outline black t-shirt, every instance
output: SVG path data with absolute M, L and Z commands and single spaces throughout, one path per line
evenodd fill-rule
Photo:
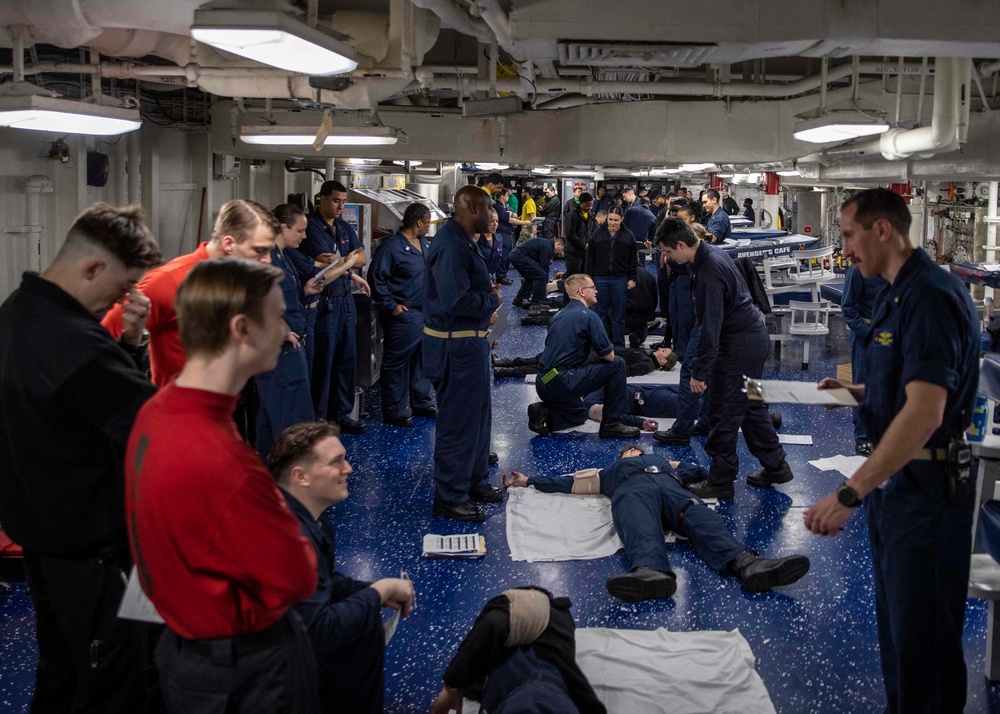
M 0 522 L 12 539 L 28 550 L 40 554 L 67 556 L 92 554 L 109 545 L 127 543 L 124 506 L 123 460 L 126 441 L 139 408 L 156 390 L 130 357 L 92 315 L 81 304 L 55 284 L 26 272 L 21 285 L 0 307 L 0 464 Z

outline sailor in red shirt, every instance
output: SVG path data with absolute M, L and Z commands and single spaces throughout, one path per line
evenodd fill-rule
M 238 394 L 251 376 L 274 368 L 289 327 L 285 324 L 280 268 L 247 261 L 211 260 L 196 264 L 175 296 L 180 336 L 187 360 L 181 373 L 142 407 L 130 435 L 126 455 L 126 511 L 131 547 L 142 587 L 168 625 L 155 653 L 168 712 L 183 714 L 222 711 L 279 712 L 281 702 L 292 702 L 295 713 L 316 711 L 317 704 L 314 655 L 299 619 L 287 611 L 292 604 L 310 597 L 317 586 L 316 556 L 270 476 L 251 447 L 241 441 L 232 417 Z M 212 703 L 221 700 L 230 704 L 218 710 Z
M 234 257 L 270 263 L 270 252 L 280 227 L 270 212 L 263 206 L 252 201 L 232 200 L 223 205 L 216 221 L 210 241 L 203 243 L 192 253 L 180 256 L 149 272 L 139 284 L 139 288 L 151 302 L 146 327 L 149 333 L 150 366 L 152 381 L 159 387 L 166 386 L 183 369 L 185 358 L 179 337 L 174 302 L 178 287 L 195 264 L 203 260 L 227 257 Z M 123 331 L 123 307 L 117 304 L 103 317 L 102 324 L 117 340 Z

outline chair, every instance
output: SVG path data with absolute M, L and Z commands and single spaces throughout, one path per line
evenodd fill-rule
M 808 302 L 790 301 L 791 319 L 788 333 L 780 335 L 771 335 L 772 339 L 785 340 L 802 340 L 803 347 L 802 370 L 808 369 L 809 360 L 810 338 L 814 336 L 824 336 L 830 334 L 828 325 L 830 305 L 829 301 Z
M 831 268 L 824 268 L 824 259 L 828 259 L 832 266 L 833 245 L 827 247 L 808 250 L 793 251 L 790 256 L 795 261 L 794 270 L 789 276 L 792 281 L 801 285 L 809 284 L 812 288 L 814 300 L 818 299 L 818 284 L 835 280 L 839 278 Z

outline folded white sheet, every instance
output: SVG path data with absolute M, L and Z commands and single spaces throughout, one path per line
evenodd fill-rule
M 656 370 L 649 374 L 640 376 L 628 377 L 626 383 L 636 385 L 649 385 L 672 386 L 680 385 L 680 367 L 675 365 L 675 368 L 669 371 Z M 525 375 L 525 383 L 532 384 L 536 382 L 538 375 L 534 374 Z
M 730 632 L 671 632 L 661 628 L 654 631 L 583 628 L 576 631 L 577 662 L 610 713 L 672 714 L 676 712 L 726 714 L 773 714 L 775 710 L 763 682 L 755 669 L 755 658 L 749 644 L 737 630 Z
M 614 527 L 609 499 L 602 497 L 543 493 L 531 488 L 509 488 L 506 508 L 506 525 L 508 546 L 513 560 L 535 562 L 594 559 L 612 555 L 624 547 Z
M 560 434 L 595 434 L 599 433 L 600 422 L 589 420 L 583 424 L 578 425 L 554 432 Z M 669 418 L 649 417 L 658 422 L 659 430 L 665 430 L 674 423 L 675 419 Z M 641 431 L 639 436 L 645 436 L 652 437 L 653 432 Z
M 576 661 L 610 714 L 673 714 L 677 712 L 688 714 L 776 714 L 765 685 L 755 669 L 755 657 L 748 643 L 739 631 L 671 632 L 662 628 L 650 631 L 597 628 L 581 628 L 576 631 Z M 475 702 L 465 701 L 462 714 L 475 714 L 480 710 Z

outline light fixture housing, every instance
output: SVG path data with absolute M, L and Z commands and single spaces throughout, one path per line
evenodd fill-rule
M 354 49 L 345 42 L 325 32 L 310 26 L 287 13 L 276 10 L 210 9 L 196 11 L 190 34 L 197 41 L 258 62 L 289 71 L 311 75 L 326 76 L 353 71 L 358 66 Z
M 811 143 L 828 143 L 838 141 L 845 141 L 865 136 L 870 136 L 883 133 L 889 129 L 889 124 L 879 117 L 870 116 L 859 112 L 833 112 L 816 118 L 804 120 L 796 123 L 793 135 L 795 139 Z
M 716 167 L 716 164 L 712 163 L 684 163 L 680 165 L 678 172 L 691 172 L 696 173 L 705 171 Z
M 796 177 L 800 176 L 800 171 L 797 169 L 791 169 L 789 170 L 780 170 L 776 172 L 779 176 L 788 177 Z
M 534 173 L 544 175 L 548 174 L 552 172 L 552 168 L 548 167 L 534 167 L 530 170 Z
M 314 143 L 319 128 L 306 126 L 263 126 L 243 126 L 240 130 L 240 139 L 244 144 L 278 146 L 309 146 Z M 377 126 L 358 126 L 354 127 L 333 127 L 324 141 L 325 145 L 375 146 L 396 144 L 400 138 L 400 133 L 396 128 Z
M 0 94 L 0 127 L 46 131 L 64 134 L 81 134 L 101 136 L 119 135 L 139 128 L 142 122 L 138 110 L 94 104 L 48 96 L 43 90 L 32 85 L 23 85 L 17 90 Z
M 501 171 L 509 169 L 509 164 L 505 164 L 496 162 L 476 162 L 475 164 L 476 168 L 486 171 Z

